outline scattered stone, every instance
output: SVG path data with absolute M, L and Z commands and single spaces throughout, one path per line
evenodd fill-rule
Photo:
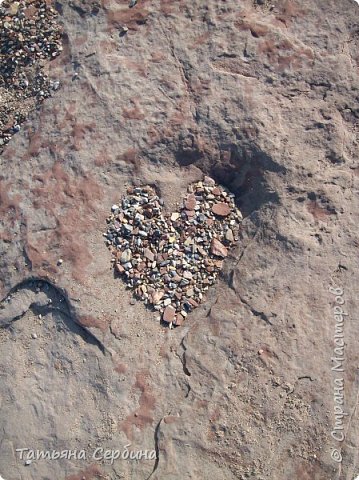
M 190 193 L 184 203 L 185 207 L 188 211 L 193 211 L 195 208 L 197 203 L 195 195 L 192 193 L 191 195 Z
M 189 302 L 193 308 L 194 308 L 198 307 L 199 303 L 197 303 L 194 299 L 190 298 L 189 301 Z
M 144 256 L 149 260 L 152 262 L 154 261 L 155 256 L 153 252 L 148 248 L 145 248 L 144 251 Z
M 174 322 L 175 325 L 177 326 L 181 326 L 184 322 L 185 319 L 179 312 L 176 316 L 176 318 Z
M 233 233 L 231 229 L 228 229 L 225 235 L 225 239 L 229 242 L 232 243 L 234 241 L 234 237 Z
M 124 267 L 121 264 L 117 263 L 116 262 L 115 267 L 116 271 L 120 274 L 124 273 L 125 271 Z
M 227 248 L 219 241 L 215 238 L 213 238 L 211 242 L 211 253 L 217 256 L 219 256 L 223 258 L 225 258 L 228 254 Z
M 212 210 L 213 213 L 219 216 L 224 217 L 228 216 L 230 214 L 231 210 L 228 204 L 226 203 L 221 202 L 213 205 Z
M 163 313 L 163 321 L 167 322 L 168 323 L 173 322 L 175 318 L 175 309 L 173 306 L 169 305 L 165 308 L 165 309 Z
M 188 218 L 191 218 L 195 216 L 195 211 L 193 210 L 186 210 L 185 212 Z
M 158 304 L 163 297 L 164 296 L 164 292 L 162 291 L 154 291 L 152 294 L 152 302 L 154 305 Z
M 129 262 L 130 261 L 132 257 L 132 253 L 130 249 L 127 249 L 123 251 L 121 256 L 120 259 L 121 264 L 125 264 Z

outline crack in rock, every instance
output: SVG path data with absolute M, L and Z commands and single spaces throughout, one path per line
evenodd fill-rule
M 150 475 L 148 476 L 146 480 L 149 480 L 156 471 L 158 467 L 159 463 L 159 439 L 160 427 L 164 417 L 162 417 L 156 426 L 154 434 L 154 445 L 156 454 L 156 458 L 154 466 L 152 471 Z
M 90 331 L 76 320 L 76 315 L 65 292 L 50 282 L 40 278 L 29 278 L 19 283 L 8 293 L 4 299 L 0 301 L 0 328 L 9 328 L 13 322 L 19 320 L 30 310 L 37 314 L 44 314 L 55 312 L 61 313 L 66 319 L 67 326 L 70 332 L 79 334 L 87 343 L 91 343 L 97 346 L 103 354 L 107 351 L 102 342 Z M 75 324 L 77 328 L 74 328 Z
M 184 344 L 184 341 L 185 337 L 183 337 L 180 343 L 180 347 L 182 347 L 183 351 L 182 356 L 178 355 L 179 358 L 182 364 L 184 374 L 187 376 L 191 376 L 191 374 L 187 366 L 186 354 L 187 348 Z
M 266 323 L 272 326 L 273 326 L 273 324 L 269 319 L 267 315 L 263 312 L 258 311 L 253 308 L 249 303 L 240 296 L 239 297 L 242 303 L 248 307 L 252 314 L 256 317 L 258 317 Z

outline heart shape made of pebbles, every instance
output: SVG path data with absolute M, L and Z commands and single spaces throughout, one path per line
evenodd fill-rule
M 163 202 L 151 186 L 129 187 L 120 205 L 112 205 L 111 214 L 107 219 L 108 229 L 104 234 L 108 247 L 112 250 L 114 267 L 137 298 L 161 313 L 162 320 L 171 325 L 181 325 L 189 313 L 201 303 L 204 293 L 215 281 L 223 265 L 223 260 L 228 254 L 228 250 L 238 239 L 238 232 L 242 216 L 234 201 L 234 195 L 222 186 L 217 185 L 213 179 L 205 176 L 204 180 L 188 186 L 188 192 L 176 211 L 168 215 L 162 213 Z

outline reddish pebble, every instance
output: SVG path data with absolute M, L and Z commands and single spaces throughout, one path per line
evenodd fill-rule
M 229 215 L 231 211 L 230 207 L 225 203 L 221 202 L 213 205 L 212 210 L 213 213 L 219 216 L 224 217 Z
M 194 217 L 195 213 L 195 211 L 193 210 L 185 210 L 185 212 L 188 218 L 190 218 Z
M 164 295 L 164 292 L 162 291 L 155 291 L 151 296 L 152 302 L 154 305 L 158 304 L 160 300 L 161 300 Z
M 137 270 L 140 272 L 142 272 L 146 267 L 146 263 L 143 262 L 141 263 L 137 266 Z
M 116 263 L 115 267 L 118 273 L 121 274 L 125 271 L 124 267 L 121 264 L 117 263 Z
M 195 308 L 198 307 L 199 304 L 194 299 L 190 298 L 188 301 L 192 306 L 193 307 Z
M 151 262 L 153 262 L 155 257 L 153 253 L 149 248 L 145 248 L 144 251 L 144 256 Z
M 227 256 L 228 255 L 228 251 L 226 247 L 218 240 L 215 238 L 213 238 L 211 242 L 211 253 L 215 255 L 223 258 Z
M 187 198 L 184 203 L 186 209 L 189 210 L 194 210 L 195 207 L 197 202 L 194 194 L 189 194 Z
M 175 310 L 173 306 L 169 305 L 165 308 L 165 309 L 163 313 L 163 321 L 170 323 L 174 321 L 175 315 Z
M 174 320 L 175 325 L 179 326 L 183 324 L 185 319 L 184 318 L 180 313 L 177 313 L 175 321 Z

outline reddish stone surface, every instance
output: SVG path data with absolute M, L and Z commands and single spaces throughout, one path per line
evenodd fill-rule
M 226 247 L 218 240 L 215 238 L 213 238 L 211 242 L 211 245 L 210 249 L 212 254 L 219 256 L 223 258 L 227 256 L 228 255 L 228 251 Z
M 196 199 L 194 194 L 189 194 L 187 198 L 184 202 L 185 208 L 189 211 L 193 211 L 196 205 Z
M 174 307 L 173 307 L 170 305 L 168 305 L 165 309 L 163 313 L 163 320 L 168 323 L 170 323 L 174 321 L 175 311 Z
M 227 204 L 223 202 L 219 202 L 219 203 L 214 204 L 212 208 L 212 212 L 217 215 L 221 217 L 225 217 L 229 215 L 231 210 L 230 211 L 230 207 Z
M 138 390 L 140 393 L 139 402 L 139 406 L 136 410 L 126 417 L 124 421 L 120 423 L 119 428 L 124 431 L 128 440 L 133 440 L 136 429 L 142 430 L 153 423 L 153 414 L 156 402 L 151 388 L 148 383 L 148 372 L 144 371 L 136 374 L 136 381 L 134 385 L 134 390 Z
M 221 195 L 222 192 L 220 188 L 216 187 L 215 187 L 212 192 L 213 194 L 217 196 Z
M 184 318 L 180 313 L 177 313 L 175 321 L 174 320 L 175 325 L 179 326 L 183 325 L 185 319 Z
M 66 477 L 65 480 L 99 480 L 103 477 L 103 473 L 100 468 L 100 466 L 94 464 L 87 468 L 83 470 L 82 470 L 76 474 L 72 475 Z

